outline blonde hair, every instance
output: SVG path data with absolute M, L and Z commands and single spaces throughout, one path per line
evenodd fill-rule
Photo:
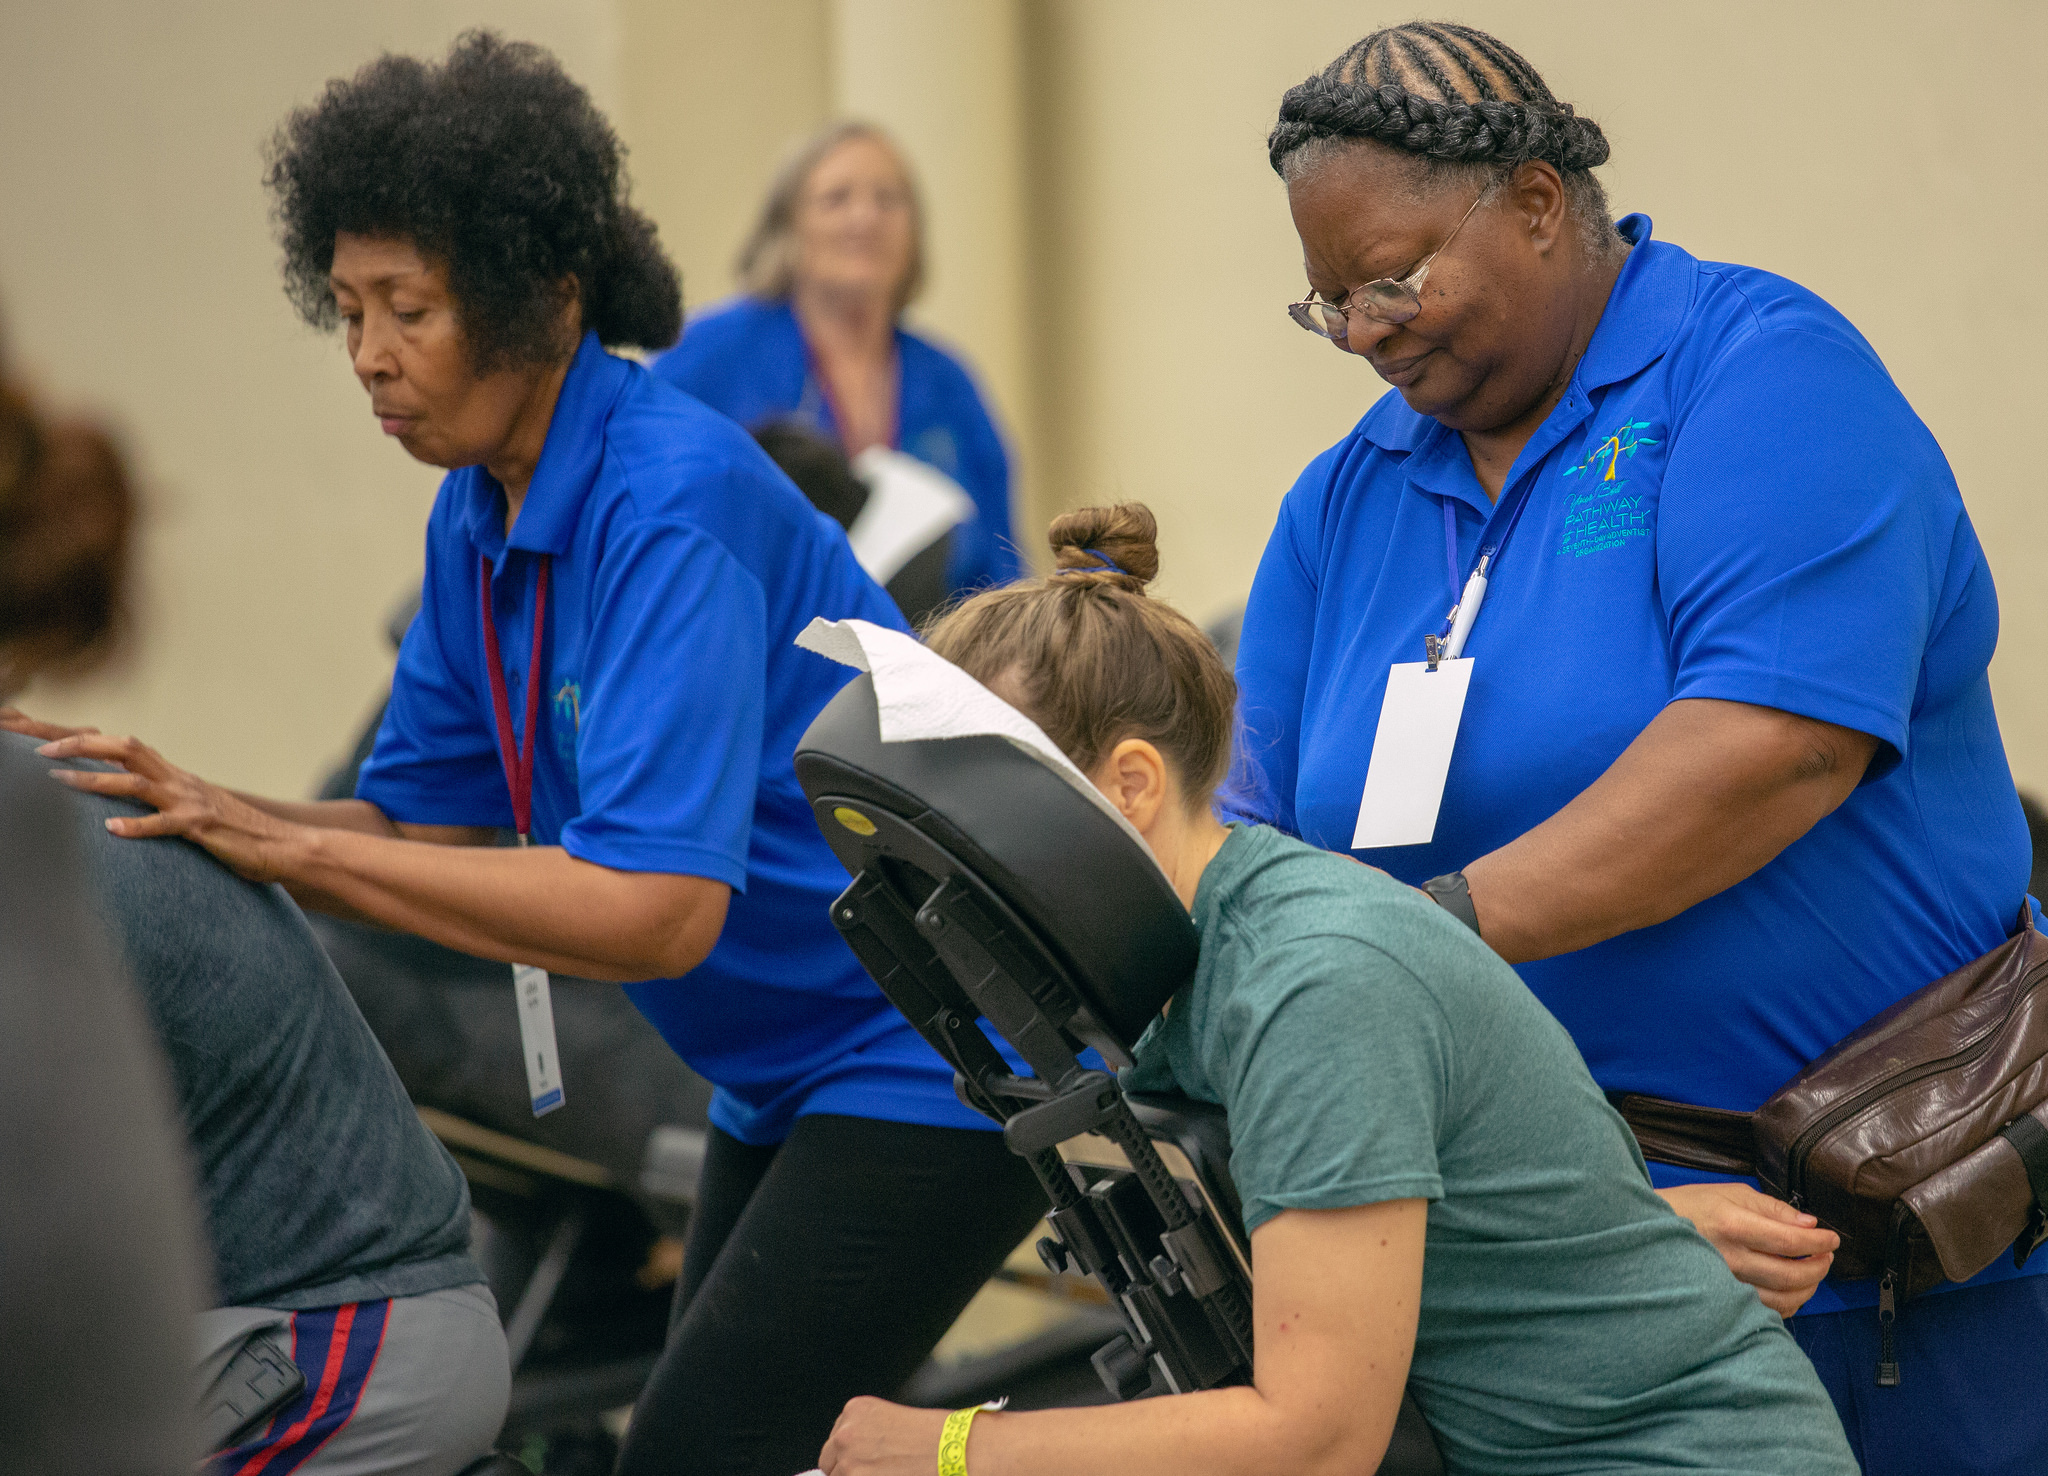
M 811 175 L 826 156 L 843 143 L 855 139 L 870 139 L 887 149 L 898 165 L 908 197 L 911 220 L 911 248 L 909 264 L 892 309 L 898 314 L 920 293 L 924 280 L 924 213 L 916 180 L 901 150 L 885 132 L 870 123 L 850 119 L 831 125 L 799 146 L 783 165 L 772 182 L 760 214 L 737 258 L 736 271 L 742 290 L 766 301 L 787 299 L 793 291 L 798 262 L 797 217 Z
M 1141 502 L 1070 512 L 1053 522 L 1048 538 L 1059 567 L 1046 579 L 1023 581 L 974 596 L 930 625 L 924 636 L 931 649 L 984 682 L 1011 687 L 1019 705 L 1082 771 L 1092 774 L 1119 742 L 1138 737 L 1154 744 L 1173 766 L 1190 810 L 1207 804 L 1230 770 L 1237 684 L 1211 641 L 1189 618 L 1143 592 L 1159 569 L 1155 518 Z

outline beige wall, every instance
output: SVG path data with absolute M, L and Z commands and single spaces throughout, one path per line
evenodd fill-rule
M 747 0 L 743 3 L 678 3 L 674 0 L 620 0 L 618 26 L 628 41 L 620 50 L 621 111 L 613 118 L 631 148 L 629 163 L 637 201 L 654 219 L 683 276 L 686 303 L 691 310 L 731 293 L 733 259 L 760 205 L 764 185 L 795 145 L 822 126 L 831 112 L 832 83 L 827 0 Z
M 305 791 L 341 752 L 389 673 L 382 612 L 419 577 L 423 523 L 437 477 L 380 436 L 337 342 L 299 326 L 281 295 L 260 182 L 259 146 L 286 111 L 384 50 L 440 51 L 460 29 L 485 22 L 553 47 L 608 107 L 616 107 L 617 18 L 609 0 L 359 0 L 322 6 L 227 0 L 173 7 L 142 0 L 11 6 L 0 61 L 0 301 L 12 365 L 57 401 L 103 413 L 121 428 L 148 495 L 136 646 L 123 666 L 77 688 L 31 692 L 32 708 L 145 736 L 172 756 L 221 781 L 289 795 Z
M 984 388 L 1000 406 L 1013 442 L 1035 447 L 1037 398 L 1031 372 L 1032 332 L 1027 257 L 1025 6 L 1016 0 L 836 0 L 832 8 L 833 105 L 840 114 L 873 120 L 895 135 L 914 161 L 924 193 L 929 268 L 925 292 L 908 317 L 970 356 Z M 1019 459 L 1016 493 L 1030 501 L 1033 457 Z
M 130 429 L 161 501 L 151 534 L 146 641 L 128 670 L 42 705 L 145 731 L 221 777 L 284 789 L 304 787 L 383 677 L 376 616 L 413 572 L 431 477 L 378 440 L 335 350 L 292 324 L 275 289 L 253 148 L 282 109 L 384 45 L 432 50 L 464 22 L 484 18 L 552 45 L 615 112 L 638 184 L 701 303 L 728 289 L 730 259 L 777 157 L 836 110 L 873 116 L 902 135 L 931 192 L 935 279 L 920 318 L 972 356 L 1018 439 L 1031 503 L 1021 514 L 1027 545 L 1053 509 L 1103 497 L 1143 496 L 1162 514 L 1165 591 L 1203 618 L 1242 598 L 1280 497 L 1302 464 L 1345 431 L 1382 387 L 1287 323 L 1280 307 L 1302 288 L 1297 246 L 1262 146 L 1279 94 L 1369 27 L 1410 14 L 1324 0 L 572 0 L 284 7 L 242 2 L 182 7 L 175 26 L 148 0 L 26 10 L 0 55 L 0 291 L 17 357 L 68 398 L 108 408 Z M 2048 789 L 2048 664 L 2033 652 L 2048 623 L 2048 584 L 2026 568 L 2046 533 L 2023 429 L 2048 387 L 2041 354 L 2048 143 L 2031 123 L 2032 64 L 2048 45 L 2048 11 L 2020 0 L 1961 0 L 1935 25 L 1902 0 L 1697 7 L 1598 0 L 1480 1 L 1456 15 L 1502 34 L 1609 131 L 1616 158 L 1603 172 L 1618 209 L 1648 210 L 1665 240 L 1789 274 L 1830 298 L 1866 331 L 1949 453 L 2001 584 L 2006 632 L 1994 674 L 2009 747 L 2022 780 Z

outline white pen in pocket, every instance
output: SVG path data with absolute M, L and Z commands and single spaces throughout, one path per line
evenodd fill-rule
M 1491 556 L 1483 554 L 1467 582 L 1452 616 L 1451 630 L 1441 646 L 1440 660 L 1454 660 L 1460 657 L 1486 595 L 1488 584 L 1488 567 Z

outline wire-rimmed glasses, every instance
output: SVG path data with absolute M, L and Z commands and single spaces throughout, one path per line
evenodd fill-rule
M 1313 290 L 1303 300 L 1287 305 L 1290 318 L 1304 329 L 1332 341 L 1338 348 L 1348 350 L 1349 314 L 1354 311 L 1371 321 L 1394 326 L 1413 320 L 1423 308 L 1419 292 L 1435 259 L 1448 247 L 1493 187 L 1484 187 L 1450 235 L 1403 279 L 1379 278 L 1350 291 L 1341 302 L 1318 301 Z

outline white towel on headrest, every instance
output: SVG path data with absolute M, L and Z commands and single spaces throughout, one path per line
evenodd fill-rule
M 1153 854 L 1136 830 L 1034 722 L 969 675 L 910 636 L 860 619 L 833 621 L 817 618 L 796 638 L 799 646 L 871 674 L 876 694 L 881 739 L 884 743 L 990 735 L 1001 737 L 1040 760 L 1123 829 L 1148 859 Z

